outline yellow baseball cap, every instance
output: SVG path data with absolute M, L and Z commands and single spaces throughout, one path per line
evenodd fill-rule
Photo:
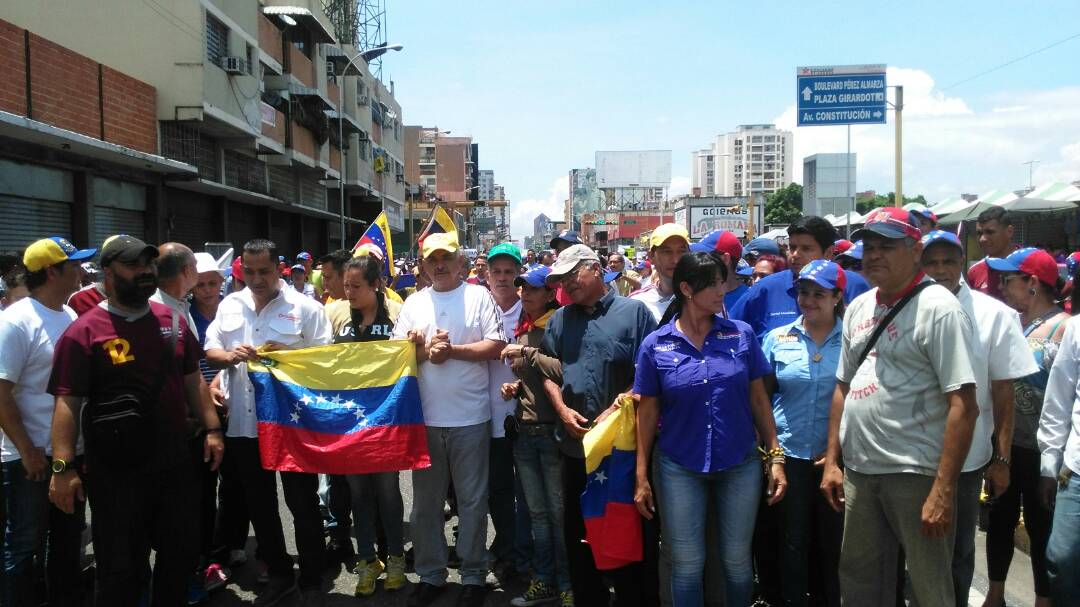
M 80 250 L 67 240 L 61 237 L 55 236 L 36 241 L 26 248 L 23 258 L 23 264 L 29 272 L 36 272 L 53 265 L 68 261 L 81 261 L 91 258 L 96 254 L 97 250 L 93 249 Z
M 690 242 L 689 234 L 686 228 L 678 224 L 671 223 L 661 225 L 654 229 L 650 237 L 650 248 L 658 247 L 671 237 L 677 237 L 685 241 L 688 246 Z
M 422 247 L 422 258 L 426 258 L 436 251 L 445 251 L 449 253 L 456 253 L 460 247 L 456 232 L 447 233 L 443 232 L 428 235 L 424 240 Z

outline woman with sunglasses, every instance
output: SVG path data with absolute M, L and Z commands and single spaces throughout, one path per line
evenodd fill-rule
M 990 510 L 986 547 L 990 584 L 984 607 L 1004 606 L 1004 587 L 1014 548 L 1013 538 L 1023 503 L 1023 518 L 1031 543 L 1030 554 L 1033 572 L 1037 607 L 1045 607 L 1050 604 L 1045 552 L 1050 530 L 1051 514 L 1039 499 L 1040 455 L 1036 435 L 1049 373 L 1069 316 L 1057 303 L 1061 282 L 1056 261 L 1045 251 L 1028 246 L 1002 258 L 987 258 L 988 267 L 1001 273 L 1001 291 L 1006 303 L 1019 312 L 1025 335 L 1039 371 L 1015 382 L 1014 428 L 1010 467 L 1010 483 L 1006 491 L 996 499 Z

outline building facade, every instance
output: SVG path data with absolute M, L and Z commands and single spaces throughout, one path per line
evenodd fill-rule
M 179 0 L 164 7 L 118 0 L 97 1 L 92 12 L 75 0 L 46 3 L 6 3 L 0 7 L 0 18 L 93 63 L 117 70 L 154 90 L 152 110 L 132 124 L 156 137 L 151 153 L 195 169 L 195 174 L 169 175 L 146 185 L 154 191 L 146 204 L 120 203 L 126 223 L 94 228 L 98 236 L 119 231 L 137 232 L 152 241 L 177 240 L 202 251 L 207 242 L 229 243 L 236 248 L 252 237 L 271 237 L 286 254 L 300 250 L 323 251 L 356 242 L 366 223 L 385 209 L 393 228 L 400 231 L 405 190 L 401 109 L 391 90 L 371 75 L 350 45 L 340 45 L 320 3 L 308 0 Z M 100 33 L 114 30 L 123 27 L 123 43 Z M 50 76 L 47 70 L 40 77 L 65 78 L 62 70 Z M 22 54 L 17 45 L 2 52 Z
M 808 156 L 803 159 L 803 214 L 822 216 L 828 215 L 841 216 L 854 210 L 854 201 L 856 194 L 856 171 L 857 161 L 856 154 L 828 153 Z
M 747 196 L 753 194 L 768 194 L 776 191 L 791 183 L 793 178 L 793 132 L 778 129 L 772 124 L 739 125 L 735 132 L 718 135 L 710 148 L 694 151 L 691 155 L 691 189 L 697 196 Z

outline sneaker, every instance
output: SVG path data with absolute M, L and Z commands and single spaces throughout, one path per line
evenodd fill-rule
M 260 560 L 257 563 L 257 573 L 256 580 L 258 584 L 267 584 L 270 580 L 268 568 L 267 564 Z
M 575 604 L 574 599 L 574 594 L 572 590 L 568 590 L 560 592 L 559 597 L 560 603 L 560 607 L 574 607 Z
M 248 558 L 245 550 L 241 549 L 235 549 L 229 551 L 227 563 L 230 568 L 238 567 L 246 564 Z
M 192 578 L 189 582 L 186 594 L 186 605 L 193 606 L 201 605 L 209 601 L 209 595 L 198 578 Z
M 384 584 L 385 591 L 397 591 L 404 587 L 407 580 L 405 572 L 406 570 L 406 560 L 404 555 L 399 556 L 389 556 L 386 563 L 386 578 Z
M 354 592 L 354 596 L 361 597 L 367 597 L 374 594 L 377 580 L 385 569 L 384 563 L 379 561 L 377 557 L 370 561 L 366 561 L 362 560 L 357 562 L 356 569 L 358 577 Z
M 206 568 L 203 578 L 205 589 L 208 593 L 223 587 L 228 583 L 232 576 L 230 571 L 219 564 L 213 563 Z
M 315 588 L 302 590 L 299 605 L 302 607 L 325 607 L 326 603 L 325 595 L 321 589 Z
M 426 582 L 421 582 L 410 595 L 406 604 L 407 607 L 426 607 L 435 602 L 445 589 L 445 585 L 441 586 L 437 586 Z
M 523 595 L 513 598 L 509 603 L 514 607 L 529 607 L 550 602 L 557 598 L 556 590 L 544 582 L 533 579 L 528 588 Z
M 482 585 L 475 585 L 472 584 L 464 586 L 462 592 L 458 597 L 454 607 L 482 607 L 486 599 L 488 592 L 487 588 Z
M 253 603 L 254 607 L 270 607 L 279 603 L 284 599 L 298 590 L 295 580 L 292 575 L 269 580 L 266 586 Z

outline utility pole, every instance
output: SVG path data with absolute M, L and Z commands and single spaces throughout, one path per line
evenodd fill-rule
M 1042 162 L 1039 160 L 1030 160 L 1023 163 L 1029 167 L 1029 183 L 1028 194 L 1033 190 L 1033 165 Z
M 904 204 L 902 180 L 902 121 L 903 99 L 903 86 L 896 86 L 895 106 L 895 194 L 894 205 L 902 208 Z

